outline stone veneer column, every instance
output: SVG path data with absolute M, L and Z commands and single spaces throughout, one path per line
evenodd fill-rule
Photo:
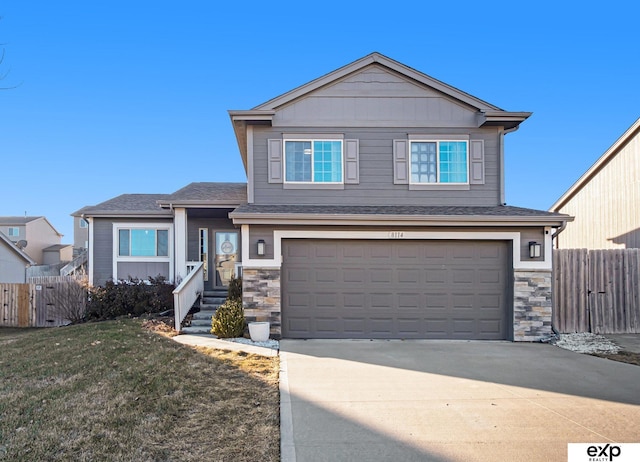
M 281 334 L 281 304 L 280 281 L 280 269 L 266 268 L 259 269 L 247 268 L 243 268 L 243 275 L 242 279 L 243 291 L 243 301 L 245 316 L 248 322 L 255 321 L 269 321 L 271 336 L 275 338 L 280 338 Z
M 551 270 L 531 271 L 522 271 L 514 270 L 514 341 L 538 341 L 553 334 L 552 329 L 552 275 Z

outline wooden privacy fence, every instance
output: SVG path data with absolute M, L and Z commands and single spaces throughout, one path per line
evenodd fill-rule
M 87 295 L 83 281 L 73 278 L 46 278 L 24 284 L 14 284 L 0 283 L 0 326 L 9 327 L 46 327 L 66 325 L 83 313 L 86 306 Z
M 640 333 L 640 249 L 614 249 L 598 250 L 576 249 L 560 249 L 553 252 L 554 265 L 553 286 L 553 325 L 560 333 L 583 332 L 591 332 L 601 334 L 626 333 Z

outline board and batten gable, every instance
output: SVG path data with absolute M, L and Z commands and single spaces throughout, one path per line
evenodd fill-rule
M 477 127 L 476 116 L 477 110 L 455 101 L 440 92 L 411 81 L 387 68 L 374 64 L 365 69 L 309 94 L 276 110 L 273 120 L 273 127 L 348 127 L 353 126 L 376 127 Z
M 598 249 L 611 249 L 640 248 L 640 119 L 638 119 L 552 207 L 551 211 L 567 214 L 576 217 L 557 238 L 557 247 L 563 249 L 575 248 Z

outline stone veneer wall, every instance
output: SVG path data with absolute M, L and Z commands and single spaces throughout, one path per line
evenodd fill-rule
M 281 334 L 281 303 L 280 280 L 280 269 L 254 269 L 244 268 L 242 273 L 243 297 L 243 301 L 245 316 L 248 322 L 255 321 L 269 321 L 271 336 L 275 338 L 280 338 Z
M 514 341 L 538 341 L 552 335 L 552 274 L 550 270 L 532 271 L 522 271 L 514 270 Z

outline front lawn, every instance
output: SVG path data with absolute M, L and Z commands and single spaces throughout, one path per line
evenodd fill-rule
M 79 461 L 111 460 L 124 461 L 279 461 L 279 422 L 278 359 L 209 349 L 193 350 L 157 333 L 143 329 L 137 319 L 84 324 L 70 327 L 41 329 L 0 329 L 0 461 L 16 460 Z

